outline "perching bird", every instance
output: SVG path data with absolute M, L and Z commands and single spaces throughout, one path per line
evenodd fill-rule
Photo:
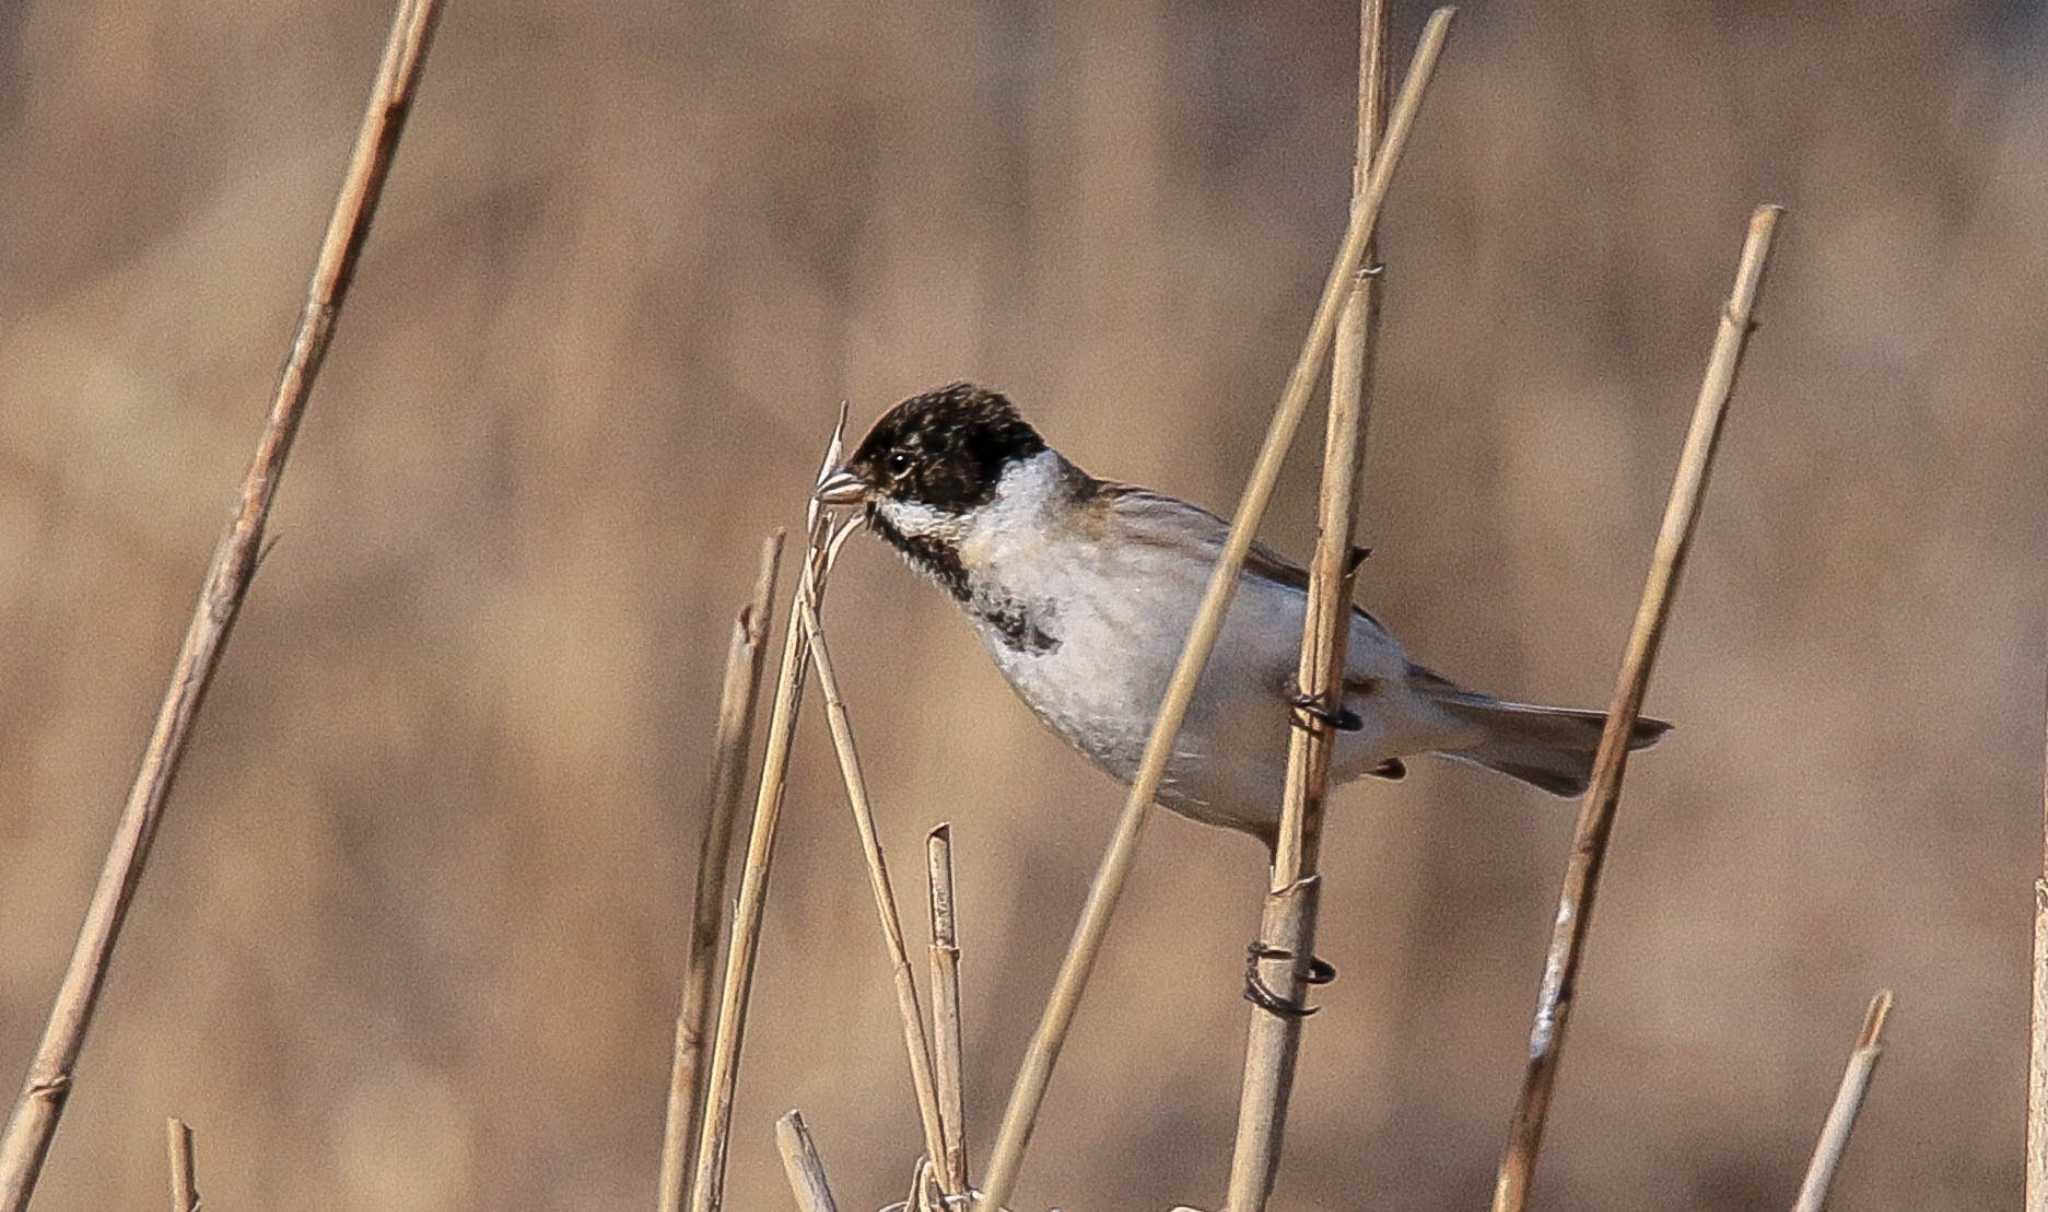
M 1125 784 L 1134 779 L 1153 722 L 1229 526 L 1215 514 L 1167 495 L 1094 478 L 1053 450 L 1001 394 L 963 382 L 903 401 L 878 420 L 856 452 L 816 490 L 823 503 L 864 506 L 869 527 L 957 601 L 1010 686 L 1043 723 Z M 1254 545 L 1217 646 L 1189 707 L 1158 801 L 1187 817 L 1253 834 L 1273 846 L 1281 808 L 1290 721 L 1300 703 L 1295 686 L 1308 574 L 1262 546 Z M 1600 712 L 1512 703 L 1467 690 L 1409 660 L 1398 641 L 1371 614 L 1353 608 L 1341 711 L 1324 714 L 1341 729 L 1330 779 L 1401 778 L 1406 756 L 1430 754 L 1487 767 L 1561 796 L 1583 793 L 1606 716 Z M 1631 735 L 1631 749 L 1653 744 L 1670 726 L 1643 718 Z

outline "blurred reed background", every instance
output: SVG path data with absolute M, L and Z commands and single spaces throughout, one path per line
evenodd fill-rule
M 699 805 L 726 631 L 766 529 L 792 523 L 838 400 L 861 425 L 899 396 L 962 376 L 1004 387 L 1083 466 L 1228 507 L 1305 325 L 1348 198 L 1356 40 L 1353 5 L 617 4 L 587 10 L 473 2 L 452 5 L 275 518 L 277 536 L 201 724 L 43 1182 L 41 1208 L 95 1209 L 161 1200 L 165 1114 L 196 1126 L 201 1188 L 216 1207 L 619 1208 L 651 1206 Z M 1680 730 L 1632 773 L 1536 1194 L 1544 1208 L 1751 1208 L 1789 1201 L 1872 987 L 1897 988 L 1889 1051 L 1837 1188 L 1842 1207 L 1981 1208 L 2019 1195 L 2031 880 L 2036 871 L 2048 527 L 2048 18 L 2029 4 L 1468 5 L 1382 226 L 1392 282 L 1368 477 L 1362 598 L 1436 668 L 1504 694 L 1603 703 L 1749 206 L 1791 207 L 1695 556 L 1648 705 Z M 386 27 L 384 2 L 136 5 L 82 0 L 0 13 L 0 1075 L 26 1065 L 282 349 Z M 1405 785 L 1348 788 L 1332 805 L 1320 950 L 1344 972 L 1309 1031 L 1276 1207 L 1472 1208 L 1491 1191 L 1570 827 L 1570 808 L 1483 774 L 1422 764 Z M 1015 704 L 946 601 L 863 541 L 834 580 L 835 643 L 900 885 L 914 889 L 925 828 L 956 820 L 973 1138 L 985 1143 L 1122 795 Z M 1226 1174 L 1245 1019 L 1239 979 L 1264 873 L 1254 844 L 1161 815 L 1051 1094 L 1019 1208 L 1212 1204 Z M 801 732 L 736 1112 L 733 1207 L 787 1206 L 770 1123 L 801 1104 L 846 1205 L 900 1199 L 918 1138 L 881 948 L 821 717 Z M 1269 538 L 1306 555 L 1315 457 L 1306 438 Z M 1422 17 L 1396 9 L 1397 62 Z

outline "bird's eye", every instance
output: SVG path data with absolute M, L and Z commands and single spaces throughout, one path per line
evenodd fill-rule
M 899 475 L 904 473 L 910 468 L 911 462 L 910 456 L 906 453 L 901 451 L 895 451 L 888 456 L 887 463 L 888 469 L 892 474 Z

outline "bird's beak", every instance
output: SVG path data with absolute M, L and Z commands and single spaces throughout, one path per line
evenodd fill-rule
M 867 485 L 852 471 L 842 468 L 832 473 L 819 483 L 814 493 L 814 499 L 825 505 L 838 506 L 858 504 L 865 500 L 868 492 Z

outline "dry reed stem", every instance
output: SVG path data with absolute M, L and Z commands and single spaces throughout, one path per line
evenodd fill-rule
M 950 1212 L 954 1197 L 947 1195 L 941 1184 L 939 1166 L 928 1159 L 921 1159 L 914 1173 L 912 1196 L 917 1212 Z
M 1312 560 L 1296 685 L 1334 710 L 1341 709 L 1351 606 L 1350 570 L 1369 417 L 1369 386 L 1380 313 L 1381 291 L 1376 241 L 1367 241 L 1364 268 L 1355 276 L 1337 325 L 1332 358 L 1331 387 L 1318 506 L 1318 539 Z M 1261 980 L 1297 1004 L 1305 997 L 1308 964 L 1313 953 L 1320 882 L 1315 876 L 1335 730 L 1324 726 L 1292 729 L 1281 821 L 1259 938 L 1277 953 L 1259 964 Z M 1258 1212 L 1266 1205 L 1277 1173 L 1304 1018 L 1252 1008 L 1226 1208 L 1230 1212 Z M 1360 11 L 1359 111 L 1353 183 L 1354 205 L 1366 190 L 1376 149 L 1385 129 L 1387 73 L 1387 0 L 1363 0 Z
M 884 1205 L 878 1212 L 967 1212 L 971 1209 L 982 1208 L 984 1212 L 1004 1212 L 1004 1210 L 986 1207 L 978 1203 L 976 1194 L 947 1195 L 941 1188 L 938 1169 L 927 1158 L 920 1156 L 914 1166 L 910 1193 L 906 1199 Z
M 1244 1212 L 1265 1207 L 1276 1176 L 1300 1038 L 1301 1019 L 1254 1006 L 1248 1037 L 1237 1127 L 1224 1212 Z M 1311 874 L 1280 890 L 1267 892 L 1261 919 L 1260 942 L 1297 958 L 1313 954 L 1315 929 L 1319 908 L 1320 876 Z M 1299 1001 L 1307 987 L 1300 978 L 1307 960 L 1266 960 L 1259 962 L 1261 978 L 1273 982 L 1269 987 Z
M 1588 788 L 1580 808 L 1533 1021 L 1529 1058 L 1498 1177 L 1493 1206 L 1495 1212 L 1517 1212 L 1525 1206 L 1562 1050 L 1583 949 L 1628 758 L 1627 740 L 1641 711 L 1649 677 L 1695 528 L 1744 348 L 1755 325 L 1753 313 L 1782 209 L 1765 205 L 1753 211 L 1731 294 L 1722 316 L 1659 533 L 1648 578 L 1631 631 Z
M 958 940 L 950 823 L 941 823 L 927 836 L 927 869 L 934 1060 L 944 1152 L 942 1161 L 950 1191 L 967 1192 L 970 1183 L 964 1114 L 964 1047 L 960 1001 Z
M 1375 163 L 1364 197 L 1352 208 L 1347 230 L 1324 287 L 1308 335 L 1287 382 L 1148 739 L 1146 750 L 1107 851 L 1094 879 L 1050 997 L 1020 1067 L 992 1153 L 983 1197 L 984 1205 L 1002 1206 L 1011 1194 L 1051 1076 L 1135 856 L 1138 841 L 1195 686 L 1213 648 L 1259 522 L 1269 504 L 1286 454 L 1329 346 L 1338 313 L 1375 226 L 1425 89 L 1441 52 L 1452 8 L 1439 8 L 1429 18 L 1394 111 L 1382 157 Z
M 199 1212 L 203 1202 L 196 1185 L 195 1150 L 192 1130 L 185 1122 L 174 1116 L 167 1120 L 167 1145 L 169 1164 L 172 1212 Z
M 2033 946 L 2026 1168 L 2024 1207 L 2029 1212 L 2048 1212 L 2048 746 L 2044 746 L 2043 789 L 2044 838 L 2043 878 L 2036 880 Z
M 2029 1212 L 2048 1212 L 2048 879 L 2036 879 L 2033 891 L 2035 896 L 2026 1169 L 2024 1208 Z
M 1823 1127 L 1792 1212 L 1821 1212 L 1883 1050 L 1882 1032 L 1894 998 L 1889 990 L 1880 990 L 1872 999 L 1843 1076 L 1838 1092 Z
M 45 1028 L 0 1143 L 0 1212 L 22 1212 L 31 1196 L 74 1079 L 74 1071 L 124 923 L 200 708 L 260 560 L 265 525 L 298 426 L 329 343 L 409 110 L 440 7 L 439 0 L 403 0 L 397 8 L 353 151 L 312 272 L 307 297 L 230 524 L 217 542 L 165 694 Z
M 814 662 L 835 751 L 859 837 L 889 960 L 927 1154 L 936 1164 L 945 1157 L 944 1139 L 929 1044 L 895 898 L 848 716 L 816 610 L 817 603 L 800 592 L 796 609 Z
M 836 1212 L 836 1204 L 829 1188 L 826 1173 L 800 1112 L 792 1109 L 776 1122 L 776 1139 L 793 1196 L 800 1212 Z
M 728 645 L 713 747 L 713 772 L 706 790 L 684 983 L 677 1019 L 658 1188 L 659 1212 L 681 1212 L 687 1193 L 689 1150 L 702 1119 L 705 1032 L 709 1019 L 713 972 L 724 927 L 725 889 L 733 829 L 742 792 L 757 709 L 777 572 L 785 535 L 780 528 L 763 541 L 753 593 L 737 615 Z
M 692 1212 L 709 1212 L 722 1207 L 723 1184 L 738 1063 L 765 906 L 768 879 L 786 786 L 791 742 L 800 710 L 801 686 L 808 672 L 808 650 L 796 618 L 796 604 L 807 593 L 821 592 L 832 538 L 830 517 L 814 500 L 807 509 L 807 544 L 799 584 L 792 596 L 742 876 L 734 911 L 700 1123 L 697 1136 L 689 1203 Z M 819 479 L 839 464 L 847 415 L 843 404 L 819 473 Z

